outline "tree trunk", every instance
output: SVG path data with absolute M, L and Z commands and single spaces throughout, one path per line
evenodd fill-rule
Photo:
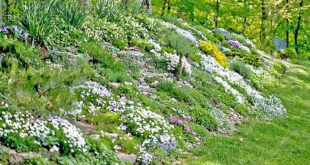
M 260 42 L 264 42 L 262 41 L 266 38 L 265 29 L 266 28 L 265 24 L 267 17 L 266 4 L 265 0 L 261 0 L 261 7 L 262 11 L 261 20 L 260 35 Z
M 168 0 L 168 14 L 170 14 L 171 9 L 171 5 L 170 0 Z
M 152 14 L 152 9 L 151 0 L 146 0 L 145 4 L 146 4 L 147 13 L 150 14 Z
M 289 19 L 287 16 L 286 21 L 286 39 L 287 47 L 289 47 Z M 289 13 L 289 0 L 286 0 L 287 13 Z
M 216 14 L 214 19 L 215 23 L 215 27 L 217 28 L 218 27 L 218 23 L 219 9 L 219 0 L 216 0 Z
M 164 0 L 164 4 L 163 4 L 161 16 L 164 16 L 166 7 L 167 0 Z
M 243 21 L 242 31 L 243 35 L 246 29 L 247 20 L 247 16 L 244 16 Z M 244 7 L 246 10 L 247 6 L 247 0 L 244 0 Z
M 183 67 L 182 62 L 184 56 L 181 54 L 179 59 L 179 63 L 175 71 L 175 76 L 177 81 L 179 81 L 181 77 L 183 71 Z
M 298 19 L 297 22 L 297 26 L 295 30 L 294 36 L 295 44 L 295 50 L 297 54 L 299 53 L 298 46 L 298 34 L 301 27 L 302 12 L 303 0 L 301 0 L 299 6 L 300 6 Z

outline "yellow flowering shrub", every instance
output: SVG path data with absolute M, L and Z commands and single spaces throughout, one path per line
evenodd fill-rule
M 224 67 L 227 67 L 228 65 L 226 60 L 226 56 L 212 43 L 207 41 L 202 41 L 199 45 L 203 52 L 207 54 L 211 55 L 215 58 L 218 63 Z

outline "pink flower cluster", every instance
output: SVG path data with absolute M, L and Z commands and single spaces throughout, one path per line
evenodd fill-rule
M 241 45 L 238 41 L 230 40 L 228 41 L 230 45 L 236 48 L 239 48 Z
M 187 133 L 189 133 L 193 136 L 197 136 L 197 133 L 189 128 L 190 127 L 185 124 L 185 123 L 175 116 L 172 116 L 172 114 L 169 118 L 171 122 L 179 125 L 183 127 L 185 128 L 183 129 L 185 129 Z

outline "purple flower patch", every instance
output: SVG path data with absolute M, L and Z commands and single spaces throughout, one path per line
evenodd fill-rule
M 228 41 L 231 46 L 237 48 L 239 48 L 241 45 L 238 41 L 230 40 Z
M 185 123 L 175 116 L 172 116 L 172 114 L 169 118 L 171 122 L 179 125 L 183 127 L 187 133 L 189 133 L 193 136 L 197 136 L 197 133 L 189 128 L 190 127 L 185 124 Z

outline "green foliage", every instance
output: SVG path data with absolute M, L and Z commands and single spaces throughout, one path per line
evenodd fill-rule
M 285 74 L 287 70 L 287 67 L 285 65 L 278 61 L 275 61 L 273 64 L 272 68 L 278 72 L 280 74 Z
M 60 165 L 75 164 L 83 165 L 96 164 L 117 164 L 121 163 L 120 161 L 115 154 L 104 145 L 101 141 L 89 138 L 88 140 L 89 148 L 89 152 L 87 152 L 79 153 L 75 155 L 71 155 L 64 157 L 59 157 L 57 161 L 57 163 L 62 164 Z
M 23 163 L 23 165 L 51 165 L 55 163 L 53 163 L 48 161 L 47 158 L 44 158 L 40 156 L 33 156 L 31 157 L 26 157 Z
M 153 45 L 149 42 L 145 40 L 138 38 L 133 38 L 131 41 L 131 45 L 134 46 L 135 46 L 140 48 L 140 50 L 145 50 L 143 51 L 149 52 L 152 48 L 153 50 Z
M 56 1 L 41 2 L 37 2 L 33 0 L 28 1 L 23 7 L 23 11 L 22 13 L 18 15 L 17 20 L 19 25 L 23 27 L 28 32 L 32 39 L 32 43 L 37 42 L 42 44 L 45 41 L 55 28 L 55 23 L 52 18 L 52 16 L 56 14 L 57 5 Z
M 220 42 L 224 42 L 225 40 L 225 39 L 224 35 L 219 33 L 215 33 L 214 35 Z
M 115 72 L 109 69 L 107 70 L 106 71 L 105 69 L 104 74 L 109 82 L 116 82 L 123 83 L 127 81 L 131 81 L 131 78 L 124 72 Z
M 33 151 L 39 148 L 40 147 L 39 145 L 35 143 L 35 139 L 31 138 L 21 138 L 18 133 L 11 133 L 5 138 L 0 138 L 1 143 L 13 149 L 14 149 L 19 152 L 26 152 Z
M 230 52 L 225 52 L 226 56 L 233 57 L 237 57 L 242 61 L 245 63 L 252 65 L 257 67 L 262 65 L 262 59 L 260 55 L 254 52 L 251 52 L 251 53 L 237 49 L 234 49 Z
M 27 110 L 33 110 L 35 114 L 45 115 L 49 114 L 45 112 L 50 111 L 54 113 L 59 112 L 58 109 L 63 108 L 69 110 L 72 104 L 72 100 L 76 97 L 70 90 L 70 87 L 79 84 L 83 81 L 89 76 L 89 71 L 81 66 L 76 66 L 79 68 L 60 69 L 62 68 L 52 68 L 48 67 L 39 69 L 38 70 L 30 68 L 26 70 L 19 69 L 16 63 L 11 67 L 10 74 L 3 74 L 0 80 L 0 92 L 4 94 L 5 100 L 10 104 L 12 109 L 16 111 Z
M 104 48 L 95 43 L 91 42 L 87 43 L 83 43 L 78 49 L 80 52 L 90 54 L 88 55 L 92 58 L 91 59 L 90 63 L 91 62 L 95 64 L 100 64 L 104 67 L 113 68 L 115 65 L 115 60 L 112 54 L 107 51 L 103 49 Z
M 32 48 L 21 42 L 16 39 L 10 38 L 6 36 L 0 36 L 0 49 L 2 53 L 1 55 L 0 66 L 1 66 L 0 70 L 4 71 L 10 68 L 13 63 L 17 62 L 19 66 L 23 68 L 27 68 L 31 66 L 34 67 L 38 66 L 41 63 L 40 54 L 38 51 Z
M 191 113 L 193 116 L 195 120 L 195 123 L 202 125 L 202 126 L 211 131 L 216 131 L 218 126 L 217 123 L 216 119 L 211 115 L 210 114 L 207 109 L 202 108 L 199 106 L 195 106 L 191 111 Z
M 9 159 L 9 155 L 4 149 L 0 148 L 0 163 L 4 164 L 8 164 Z
M 57 6 L 54 6 L 58 9 L 57 11 L 59 15 L 60 18 L 62 18 L 65 24 L 68 24 L 76 28 L 78 28 L 82 26 L 85 21 L 86 17 L 86 13 L 77 0 L 73 0 L 66 3 L 65 3 L 62 1 L 58 1 L 56 0 Z
M 282 59 L 290 59 L 296 57 L 297 55 L 296 51 L 292 48 L 288 48 L 284 50 L 282 50 L 276 54 Z
M 231 63 L 229 67 L 229 69 L 234 71 L 238 73 L 245 78 L 250 80 L 251 78 L 251 74 L 252 74 L 250 70 L 250 69 L 247 68 L 243 63 L 239 61 L 234 61 L 236 62 Z
M 166 31 L 166 42 L 167 46 L 168 46 L 176 50 L 176 52 L 180 55 L 185 55 L 183 56 L 188 57 L 192 54 L 196 54 L 198 51 L 197 47 L 196 47 L 189 41 L 183 37 L 182 37 L 174 32 L 170 31 Z
M 110 21 L 117 21 L 119 19 L 120 9 L 118 5 L 114 1 L 108 0 L 92 0 L 92 8 L 96 17 L 105 18 Z

